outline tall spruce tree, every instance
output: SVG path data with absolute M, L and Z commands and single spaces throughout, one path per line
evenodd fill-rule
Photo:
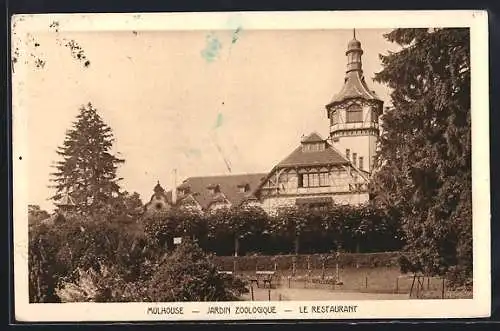
M 125 161 L 111 154 L 112 147 L 114 140 L 111 128 L 105 124 L 93 106 L 89 103 L 81 107 L 79 114 L 71 129 L 67 131 L 63 145 L 58 148 L 57 153 L 63 158 L 55 164 L 56 171 L 52 175 L 52 180 L 55 184 L 56 194 L 51 198 L 57 202 L 68 192 L 73 199 L 79 212 L 85 215 L 102 213 L 113 209 L 116 199 L 120 197 L 118 181 L 122 178 L 117 178 L 117 166 Z
M 388 85 L 392 90 L 391 97 L 393 107 L 382 116 L 383 129 L 377 161 L 378 171 L 373 179 L 378 201 L 386 205 L 389 211 L 399 213 L 406 238 L 405 256 L 403 267 L 409 271 L 452 277 L 459 283 L 468 282 L 472 274 L 471 137 L 470 108 L 470 52 L 469 29 L 449 29 L 397 29 L 385 35 L 386 39 L 401 46 L 400 51 L 381 56 L 383 70 L 376 75 L 375 79 Z

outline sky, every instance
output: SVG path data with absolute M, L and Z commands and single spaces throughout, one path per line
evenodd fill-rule
M 25 158 L 28 165 L 28 202 L 52 211 L 50 180 L 51 165 L 60 158 L 55 152 L 78 113 L 80 106 L 91 102 L 104 120 L 112 129 L 115 137 L 114 151 L 126 161 L 118 170 L 123 190 L 138 192 L 144 202 L 148 201 L 157 180 L 167 189 L 191 176 L 228 174 L 229 170 L 221 154 L 228 160 L 232 173 L 267 172 L 299 144 L 301 136 L 316 131 L 326 138 L 328 134 L 328 121 L 324 107 L 341 88 L 346 68 L 346 47 L 353 34 L 353 30 L 228 30 L 206 31 L 118 31 L 68 32 L 48 31 L 31 33 L 22 46 L 17 65 L 27 67 L 14 90 L 14 97 L 20 106 L 19 110 L 27 113 L 28 152 Z M 389 29 L 357 29 L 356 36 L 363 48 L 363 69 L 368 85 L 388 104 L 389 88 L 372 81 L 374 74 L 382 69 L 379 56 L 397 48 L 383 38 Z M 80 46 L 83 60 L 78 60 L 65 43 L 72 39 Z M 43 61 L 43 66 L 36 67 L 36 59 Z

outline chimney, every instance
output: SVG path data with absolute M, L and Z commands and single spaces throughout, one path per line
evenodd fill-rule
M 176 204 L 177 196 L 177 169 L 175 169 L 173 170 L 174 174 L 174 182 L 172 190 L 172 204 L 174 205 Z

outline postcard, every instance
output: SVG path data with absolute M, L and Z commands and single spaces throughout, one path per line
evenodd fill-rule
M 14 300 L 16 320 L 33 322 L 112 321 L 185 321 L 450 318 L 486 317 L 490 315 L 490 230 L 488 60 L 487 12 L 483 11 L 316 11 L 306 12 L 132 13 L 13 15 L 11 27 Z

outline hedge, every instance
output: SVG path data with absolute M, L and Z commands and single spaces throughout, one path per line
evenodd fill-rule
M 307 270 L 308 258 L 311 270 L 322 268 L 322 261 L 325 261 L 325 268 L 331 269 L 336 267 L 337 259 L 335 254 L 312 254 L 310 255 L 277 255 L 273 256 L 265 255 L 243 256 L 236 257 L 232 256 L 212 256 L 212 261 L 222 270 L 229 271 L 233 270 L 235 261 L 237 266 L 237 271 L 274 270 L 276 262 L 276 269 L 282 271 L 292 269 L 293 261 L 295 257 L 297 270 Z M 381 252 L 379 253 L 341 253 L 338 259 L 339 267 L 343 268 L 348 267 L 362 267 L 366 268 L 385 267 L 399 267 L 398 261 L 400 254 L 399 252 Z

